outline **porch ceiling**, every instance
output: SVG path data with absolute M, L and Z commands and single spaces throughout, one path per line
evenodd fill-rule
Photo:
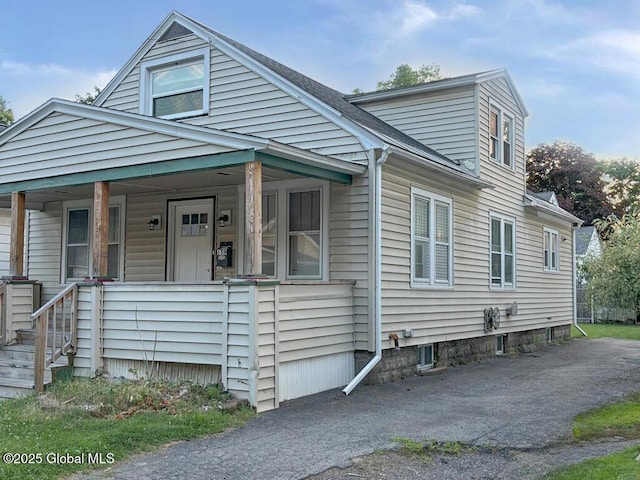
M 179 192 L 194 189 L 210 188 L 213 190 L 218 187 L 244 184 L 245 180 L 244 164 L 222 168 L 149 177 L 120 180 L 110 182 L 110 195 L 114 196 L 160 192 Z M 26 207 L 30 209 L 41 210 L 45 203 L 80 199 L 93 198 L 93 183 L 86 183 L 81 185 L 56 187 L 31 191 L 26 194 Z M 300 175 L 264 166 L 263 171 L 263 181 L 267 182 L 297 178 L 301 178 Z M 11 207 L 11 193 L 0 195 L 0 207 Z

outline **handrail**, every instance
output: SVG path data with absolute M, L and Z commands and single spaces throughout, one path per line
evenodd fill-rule
M 2 281 L 0 284 L 0 345 L 4 345 L 6 341 L 5 337 L 6 333 L 6 329 L 5 306 L 5 290 L 6 282 Z
M 30 316 L 35 325 L 36 331 L 34 364 L 35 390 L 39 392 L 43 390 L 45 369 L 68 352 L 74 349 L 77 342 L 77 283 L 68 286 Z

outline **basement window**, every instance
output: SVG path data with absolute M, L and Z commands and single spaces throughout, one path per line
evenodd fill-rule
M 425 345 L 417 346 L 417 366 L 418 370 L 428 369 L 433 368 L 434 364 L 433 357 L 433 344 L 429 344 Z
M 552 328 L 548 327 L 545 328 L 545 333 L 546 341 L 547 343 L 551 343 L 553 340 L 553 332 Z
M 505 335 L 497 335 L 496 338 L 496 355 L 503 355 L 505 351 Z

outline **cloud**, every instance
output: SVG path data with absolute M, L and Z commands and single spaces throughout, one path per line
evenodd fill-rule
M 553 49 L 539 51 L 540 55 L 561 63 L 565 63 L 589 69 L 595 68 L 630 76 L 636 79 L 640 79 L 640 33 L 627 30 L 606 30 L 575 38 Z
M 399 26 L 395 31 L 395 35 L 401 37 L 409 36 L 421 31 L 426 27 L 433 24 L 439 19 L 439 15 L 432 9 L 425 5 L 419 2 L 409 1 L 405 1 L 400 6 L 392 15 L 393 20 L 392 23 Z
M 95 71 L 74 68 L 56 64 L 46 64 L 24 63 L 8 60 L 0 62 L 0 94 L 7 100 L 17 119 L 25 115 L 49 99 L 53 97 L 73 100 L 76 94 L 83 94 L 93 90 L 93 86 L 104 87 L 118 71 L 106 69 Z

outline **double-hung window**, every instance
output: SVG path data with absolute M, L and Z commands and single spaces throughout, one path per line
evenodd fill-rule
M 90 201 L 65 202 L 64 210 L 63 231 L 64 246 L 63 253 L 62 282 L 77 281 L 91 276 L 92 270 L 92 235 L 93 209 Z M 118 198 L 116 204 L 112 198 L 112 203 L 109 208 L 108 237 L 107 276 L 114 279 L 122 279 L 123 273 L 122 269 L 123 265 L 124 201 Z
M 514 168 L 514 150 L 513 145 L 514 131 L 514 122 L 512 117 L 496 106 L 492 104 L 490 108 L 489 129 L 489 150 L 490 158 L 496 162 L 512 169 Z
M 414 187 L 411 191 L 411 279 L 412 286 L 452 286 L 452 203 L 451 199 Z
M 493 213 L 490 218 L 490 279 L 492 287 L 501 288 L 515 288 L 515 261 L 516 257 L 515 244 L 515 220 L 511 218 L 505 217 Z
M 321 236 L 321 189 L 301 191 L 292 191 L 288 192 L 289 200 L 288 245 L 289 249 L 288 256 L 289 260 L 288 271 L 288 277 L 320 278 L 321 274 L 321 255 L 322 249 Z
M 141 63 L 141 71 L 140 113 L 146 115 L 167 119 L 181 118 L 208 113 L 209 105 L 209 76 L 210 54 L 207 48 L 148 61 Z
M 544 228 L 543 234 L 544 238 L 544 271 L 559 271 L 559 253 L 558 232 L 552 229 Z

